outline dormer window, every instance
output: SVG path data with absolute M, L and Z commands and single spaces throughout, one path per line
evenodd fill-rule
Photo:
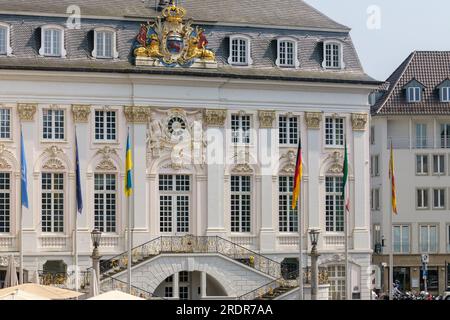
M 12 50 L 10 46 L 10 26 L 6 24 L 2 23 L 0 23 L 0 55 L 4 55 L 8 56 L 12 54 Z
M 421 88 L 419 87 L 411 87 L 409 88 L 408 89 L 408 102 L 420 102 L 421 100 Z
M 101 28 L 94 30 L 94 49 L 92 53 L 93 58 L 108 59 L 118 58 L 118 53 L 116 47 L 116 33 L 113 29 L 105 28 Z
M 441 83 L 437 88 L 438 90 L 439 88 L 440 101 L 443 102 L 450 102 L 450 79 L 447 79 Z
M 343 47 L 341 43 L 336 41 L 325 41 L 323 47 L 323 55 L 324 59 L 322 63 L 323 68 L 330 69 L 340 69 L 344 68 L 343 55 Z
M 299 63 L 297 55 L 297 42 L 295 39 L 285 38 L 280 38 L 277 42 L 277 48 L 278 56 L 275 64 L 279 67 L 288 67 L 295 68 L 299 67 Z
M 425 87 L 424 85 L 415 79 L 413 79 L 402 88 L 405 90 L 406 95 L 406 99 L 408 103 L 416 103 L 422 101 L 422 94 Z
M 252 64 L 253 62 L 250 54 L 251 50 L 250 43 L 250 38 L 246 36 L 240 35 L 235 35 L 230 37 L 230 55 L 227 62 L 231 65 L 242 66 L 247 66 Z
M 41 47 L 38 53 L 42 56 L 57 57 L 66 57 L 66 51 L 64 47 L 64 29 L 62 26 L 54 25 L 49 25 L 41 27 Z

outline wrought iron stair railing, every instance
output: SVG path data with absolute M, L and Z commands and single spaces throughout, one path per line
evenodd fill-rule
M 161 254 L 168 253 L 214 253 L 222 255 L 237 261 L 276 279 L 281 278 L 281 267 L 280 263 L 230 241 L 217 236 L 161 236 L 132 249 L 132 267 Z M 100 269 L 101 279 L 112 276 L 126 270 L 128 265 L 128 252 L 124 252 L 108 260 L 101 262 Z
M 100 282 L 100 290 L 103 292 L 107 292 L 113 290 L 117 290 L 121 291 L 125 293 L 130 293 L 135 296 L 148 300 L 155 299 L 161 300 L 165 300 L 165 299 L 143 289 L 139 288 L 135 286 L 131 286 L 131 292 L 128 292 L 128 283 L 109 276 L 105 278 Z
M 299 275 L 298 269 L 285 275 L 239 297 L 238 296 L 238 300 L 272 300 L 293 290 L 299 287 L 298 283 L 299 283 L 298 277 Z M 319 273 L 319 284 L 328 284 L 328 275 L 326 270 L 322 269 Z M 311 274 L 308 269 L 305 271 L 303 271 L 303 284 L 311 284 Z

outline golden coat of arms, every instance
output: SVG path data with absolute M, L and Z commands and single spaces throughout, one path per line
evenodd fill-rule
M 162 65 L 171 67 L 176 66 L 190 67 L 197 62 L 203 62 L 203 66 L 210 65 L 217 65 L 214 53 L 206 48 L 208 42 L 203 30 L 198 26 L 194 28 L 190 19 L 184 24 L 182 19 L 186 14 L 186 10 L 180 6 L 176 6 L 173 1 L 162 12 L 162 17 L 158 17 L 154 23 L 142 24 L 139 33 L 136 38 L 136 43 L 134 51 L 137 65 Z

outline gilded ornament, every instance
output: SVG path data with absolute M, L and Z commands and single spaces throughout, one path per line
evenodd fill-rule
M 205 109 L 203 115 L 203 122 L 207 125 L 205 126 L 216 127 L 223 127 L 226 119 L 227 114 L 227 110 L 223 109 Z
M 36 112 L 37 108 L 37 104 L 24 104 L 20 103 L 22 104 L 18 104 L 18 108 L 19 118 L 21 121 L 33 121 L 34 115 Z
M 88 118 L 91 111 L 91 106 L 89 105 L 72 105 L 72 110 L 73 118 L 75 123 L 84 123 L 88 122 Z
M 311 129 L 320 129 L 320 123 L 322 119 L 322 113 L 318 112 L 306 112 L 305 115 L 305 120 L 308 128 Z
M 146 124 L 148 122 L 150 114 L 149 108 L 140 106 L 125 106 L 124 108 L 124 112 L 127 122 L 132 123 L 142 123 Z
M 273 128 L 273 122 L 275 119 L 275 111 L 265 111 L 259 110 L 261 111 L 258 111 L 259 120 L 260 124 L 260 128 Z
M 368 114 L 362 113 L 352 113 L 352 127 L 354 131 L 365 131 L 366 129 L 366 125 L 368 121 Z

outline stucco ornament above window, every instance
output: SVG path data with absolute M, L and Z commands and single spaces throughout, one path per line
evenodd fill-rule
M 216 68 L 217 64 L 215 54 L 206 48 L 208 42 L 204 33 L 204 30 L 197 26 L 194 30 L 191 19 L 183 23 L 183 18 L 186 14 L 186 10 L 180 6 L 175 5 L 173 0 L 171 3 L 162 12 L 162 17 L 158 17 L 154 23 L 142 24 L 138 36 L 137 34 L 134 50 L 134 54 L 136 58 L 136 65 L 147 66 L 162 66 L 173 67 L 178 66 L 187 67 L 210 68 Z

